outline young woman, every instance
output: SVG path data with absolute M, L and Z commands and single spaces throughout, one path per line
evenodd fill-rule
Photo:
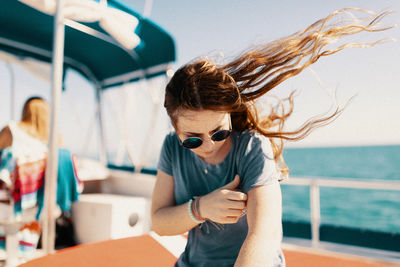
M 363 20 L 354 20 L 356 24 L 328 24 L 338 15 L 347 14 L 348 9 L 335 12 L 300 32 L 251 50 L 225 65 L 217 65 L 207 60 L 198 60 L 181 67 L 174 75 L 166 88 L 164 105 L 176 131 L 166 136 L 160 156 L 157 178 L 152 201 L 152 227 L 159 235 L 176 235 L 190 231 L 186 248 L 175 266 L 286 266 L 280 246 L 282 235 L 281 216 L 282 212 L 280 180 L 289 173 L 282 157 L 282 140 L 298 140 L 305 137 L 311 130 L 327 123 L 338 116 L 341 110 L 337 110 L 327 117 L 309 121 L 297 130 L 292 132 L 284 131 L 284 123 L 293 111 L 293 94 L 287 99 L 291 108 L 288 112 L 283 112 L 283 103 L 272 109 L 268 116 L 263 117 L 258 114 L 254 101 L 288 78 L 296 75 L 323 56 L 334 53 L 348 46 L 360 46 L 366 44 L 346 44 L 333 50 L 322 49 L 342 36 L 365 31 L 377 31 L 377 24 L 384 14 L 373 16 L 364 27 Z
M 28 148 L 33 153 L 39 154 L 47 151 L 48 130 L 49 126 L 50 110 L 49 104 L 45 100 L 40 97 L 31 97 L 24 104 L 22 112 L 22 119 L 18 122 L 12 121 L 5 127 L 4 127 L 0 133 L 0 150 L 12 146 L 16 147 L 17 152 L 20 150 L 26 151 Z
M 26 245 L 20 246 L 20 250 L 25 256 L 33 252 L 36 247 L 40 233 L 40 225 L 39 221 L 44 199 L 43 191 L 44 187 L 43 183 L 48 151 L 47 145 L 50 115 L 50 106 L 43 98 L 35 96 L 27 99 L 23 107 L 21 122 L 11 121 L 4 127 L 0 133 L 0 190 L 4 190 L 10 197 L 5 199 L 6 204 L 12 196 L 14 207 L 14 214 L 7 214 L 7 216 L 19 216 L 25 210 L 38 207 L 35 220 L 24 225 L 19 234 L 20 241 Z M 72 236 L 66 236 L 65 231 L 71 230 L 71 222 L 69 216 L 71 208 L 71 203 L 78 200 L 79 193 L 82 192 L 82 185 L 77 176 L 71 153 L 69 150 L 59 148 L 58 155 L 57 204 L 60 209 L 61 214 L 57 219 L 57 232 L 56 245 L 67 246 L 76 244 Z M 62 137 L 60 134 L 59 139 L 59 145 L 62 146 Z M 33 219 L 28 216 L 25 220 Z

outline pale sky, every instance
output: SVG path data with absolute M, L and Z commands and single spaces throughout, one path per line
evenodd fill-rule
M 177 62 L 175 68 L 199 56 L 220 52 L 229 58 L 252 45 L 270 41 L 293 33 L 306 27 L 335 10 L 345 7 L 358 7 L 378 11 L 389 9 L 397 11 L 383 21 L 385 25 L 400 24 L 400 0 L 369 0 L 347 1 L 343 0 L 327 1 L 314 0 L 246 1 L 231 0 L 201 1 L 154 0 L 150 17 L 173 35 L 177 46 Z M 384 44 L 368 49 L 355 48 L 325 58 L 311 67 L 318 75 L 324 85 L 333 90 L 337 88 L 340 103 L 345 103 L 353 94 L 357 96 L 341 116 L 332 124 L 316 131 L 299 145 L 317 146 L 322 145 L 358 145 L 381 144 L 400 144 L 400 59 L 400 27 L 380 34 L 372 34 L 360 35 L 357 40 L 362 41 L 372 41 L 385 38 L 396 38 L 397 42 Z M 277 95 L 284 97 L 293 89 L 299 90 L 299 95 L 295 100 L 295 116 L 289 123 L 295 127 L 309 117 L 326 111 L 331 102 L 329 97 L 319 84 L 310 70 L 306 70 L 296 78 L 285 82 L 283 86 L 276 88 L 272 92 Z M 125 0 L 142 12 L 145 1 Z
M 284 98 L 294 89 L 299 90 L 295 102 L 295 113 L 289 122 L 289 129 L 293 129 L 312 116 L 326 112 L 332 103 L 332 99 L 324 88 L 337 89 L 339 102 L 343 104 L 352 96 L 357 95 L 341 116 L 333 123 L 312 133 L 308 138 L 290 146 L 319 146 L 400 144 L 400 107 L 398 103 L 400 96 L 400 27 L 378 34 L 364 34 L 357 37 L 356 41 L 374 41 L 385 38 L 396 38 L 397 42 L 386 43 L 369 49 L 353 48 L 322 59 L 297 77 L 286 81 L 283 85 L 274 89 L 271 93 Z M 352 6 L 378 11 L 389 9 L 398 11 L 384 19 L 384 25 L 400 24 L 400 0 L 370 0 L 348 1 L 343 0 L 327 1 L 316 0 L 244 1 L 233 0 L 201 1 L 153 0 L 150 18 L 169 32 L 175 39 L 177 51 L 177 62 L 172 65 L 174 69 L 199 56 L 222 54 L 227 58 L 233 57 L 243 50 L 254 44 L 264 43 L 293 33 L 306 27 L 337 9 Z M 76 74 L 71 74 L 67 81 L 67 90 L 63 97 L 62 112 L 64 116 L 60 126 L 61 130 L 65 136 L 72 136 L 67 144 L 73 146 L 76 139 L 92 139 L 88 130 L 95 127 L 86 122 L 93 118 L 94 104 L 94 94 L 91 86 Z M 49 96 L 49 83 L 35 77 L 16 65 L 17 111 L 17 118 L 19 118 L 20 110 L 26 97 L 36 94 Z M 4 126 L 10 118 L 9 98 L 10 76 L 5 63 L 0 63 L 0 78 L 3 88 L 0 98 L 0 126 Z M 142 14 L 144 6 L 144 1 L 127 0 L 123 1 Z M 313 73 L 317 74 L 323 85 L 319 84 Z

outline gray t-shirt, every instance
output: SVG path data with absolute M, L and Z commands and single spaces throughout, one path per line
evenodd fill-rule
M 174 178 L 174 192 L 176 204 L 178 205 L 188 202 L 192 197 L 205 195 L 227 184 L 233 180 L 237 173 L 240 177 L 239 189 L 245 193 L 257 186 L 274 183 L 281 177 L 274 161 L 272 149 L 269 139 L 259 134 L 249 131 L 243 132 L 232 132 L 231 137 L 231 148 L 229 153 L 223 161 L 216 165 L 206 163 L 193 152 L 181 146 L 175 131 L 168 134 L 165 139 L 160 156 L 158 168 Z M 189 233 L 187 246 L 175 266 L 199 266 L 216 267 L 233 266 L 243 243 L 247 235 L 248 228 L 246 216 L 242 216 L 236 224 L 219 224 L 208 221 L 192 229 Z M 275 266 L 284 266 L 283 254 L 278 250 Z

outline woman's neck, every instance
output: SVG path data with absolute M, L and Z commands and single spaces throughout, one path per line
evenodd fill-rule
M 215 156 L 214 156 L 210 158 L 202 158 L 203 161 L 210 164 L 216 165 L 224 161 L 224 160 L 230 152 L 232 140 L 231 142 L 231 137 L 229 137 L 225 142 L 223 146 L 219 149 Z

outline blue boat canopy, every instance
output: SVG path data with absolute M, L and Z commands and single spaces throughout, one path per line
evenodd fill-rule
M 165 30 L 147 18 L 143 18 L 136 12 L 115 0 L 108 0 L 107 6 L 120 10 L 136 17 L 139 22 L 134 32 L 140 39 L 140 44 L 133 49 L 126 49 L 116 41 L 100 26 L 99 22 L 79 23 L 82 27 L 76 27 L 74 22 L 66 20 L 65 35 L 64 70 L 71 68 L 76 70 L 98 87 L 103 88 L 111 87 L 143 78 L 148 78 L 166 73 L 171 62 L 175 61 L 175 47 L 173 39 Z M 41 61 L 51 62 L 52 58 L 53 40 L 54 16 L 44 13 L 21 2 L 14 0 L 2 0 L 0 12 L 0 50 L 22 57 L 31 57 Z

